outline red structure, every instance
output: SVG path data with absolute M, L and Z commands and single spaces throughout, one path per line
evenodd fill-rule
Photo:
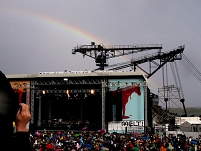
M 126 109 L 126 105 L 128 102 L 129 97 L 131 98 L 132 93 L 134 93 L 134 92 L 140 96 L 141 94 L 140 88 L 140 84 L 133 86 L 128 86 L 124 88 L 118 88 L 117 90 L 113 91 L 112 90 L 112 95 L 115 96 L 116 94 L 116 92 L 121 92 L 122 94 L 122 119 L 126 119 L 130 117 L 126 115 L 125 114 Z
M 21 103 L 24 102 L 22 100 L 23 96 L 22 98 L 23 93 L 24 92 L 18 89 L 14 89 L 14 91 L 18 98 L 17 98 L 20 104 Z

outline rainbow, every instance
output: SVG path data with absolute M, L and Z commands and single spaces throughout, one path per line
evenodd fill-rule
M 85 39 L 89 40 L 90 42 L 94 42 L 100 44 L 108 45 L 105 41 L 96 37 L 90 33 L 85 31 L 80 28 L 79 28 L 74 25 L 72 25 L 62 20 L 56 19 L 57 18 L 52 18 L 46 15 L 37 13 L 38 12 L 32 12 L 29 10 L 23 10 L 12 8 L 8 8 L 1 6 L 0 7 L 0 12 L 3 11 L 8 13 L 8 14 L 12 13 L 14 15 L 24 16 L 28 18 L 29 19 L 34 19 L 38 21 L 36 22 L 40 21 L 48 24 L 49 25 L 53 25 L 57 28 L 60 28 L 66 31 L 72 32 L 74 34 Z M 130 61 L 129 57 L 123 56 L 119 58 L 123 59 L 125 61 Z
M 0 13 L 3 9 L 3 11 L 8 13 L 8 14 L 12 13 L 14 15 L 19 15 L 27 17 L 33 19 L 37 20 L 37 23 L 39 19 L 39 21 L 53 25 L 58 28 L 62 28 L 63 29 L 71 32 L 79 36 L 83 37 L 88 40 L 100 43 L 106 43 L 103 40 L 99 39 L 91 34 L 82 30 L 83 29 L 77 28 L 77 27 L 66 22 L 65 21 L 54 18 L 50 18 L 49 16 L 42 14 L 40 14 L 36 12 L 32 12 L 28 10 L 22 10 L 11 8 L 10 9 L 0 6 L 1 10 Z
M 31 12 L 30 10 L 26 10 L 18 9 L 12 7 L 8 8 L 9 7 L 0 6 L 0 15 L 4 13 L 4 14 L 11 15 L 17 15 L 26 17 L 29 19 L 34 19 L 41 22 L 45 23 L 49 25 L 50 24 L 56 27 L 56 28 L 60 28 L 66 31 L 71 32 L 71 33 L 90 41 L 90 42 L 94 41 L 93 42 L 101 44 L 108 45 L 105 41 L 96 37 L 92 34 L 83 30 L 82 29 L 68 23 L 62 20 L 56 19 L 57 18 L 52 18 L 46 15 L 37 13 L 38 12 Z M 152 88 L 156 88 L 161 87 L 152 79 L 151 81 L 149 78 L 149 83 L 154 87 Z M 129 57 L 123 56 L 118 58 L 122 59 L 122 60 L 126 61 L 130 61 Z

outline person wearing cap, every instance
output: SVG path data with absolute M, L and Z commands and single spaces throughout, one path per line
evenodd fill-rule
M 31 144 L 29 138 L 30 135 L 26 128 L 26 126 L 30 119 L 31 118 L 29 106 L 23 103 L 19 103 L 15 96 L 15 94 L 9 82 L 4 74 L 0 71 L 0 142 L 1 146 L 6 147 L 7 147 L 6 150 L 9 151 L 19 150 L 22 151 L 31 151 Z M 15 122 L 15 126 L 16 132 L 14 133 L 13 125 L 13 121 Z

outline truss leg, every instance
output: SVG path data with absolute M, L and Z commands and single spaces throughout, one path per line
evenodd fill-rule
M 31 95 L 30 106 L 31 120 L 31 124 L 34 124 L 34 83 L 32 80 L 31 82 L 30 85 L 31 83 L 30 87 Z
M 105 105 L 106 95 L 106 91 L 107 85 L 106 84 L 106 80 L 104 80 L 106 79 L 102 80 L 101 84 L 102 82 L 102 129 L 105 130 L 106 128 L 105 113 Z
M 26 91 L 26 104 L 30 105 L 30 88 L 27 84 Z
M 41 126 L 41 94 L 39 94 L 39 100 L 38 113 L 38 121 L 37 125 L 40 126 Z
M 147 103 L 148 97 L 147 93 L 148 95 L 147 88 L 147 82 L 144 82 L 144 86 L 143 84 L 144 90 L 144 95 L 145 93 L 144 98 L 145 96 L 144 101 L 144 106 L 145 110 L 144 108 L 145 112 L 144 119 L 145 119 L 144 124 L 144 131 L 146 131 L 146 129 L 148 126 L 148 106 Z
M 30 106 L 30 85 L 26 85 L 25 90 L 26 88 L 26 104 Z M 30 125 L 30 120 L 27 125 L 28 130 Z

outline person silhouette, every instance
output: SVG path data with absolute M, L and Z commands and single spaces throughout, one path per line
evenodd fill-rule
M 31 117 L 29 105 L 22 103 L 18 103 L 18 101 L 15 96 L 14 92 L 10 84 L 10 83 L 4 74 L 0 71 L 0 143 L 2 147 L 9 151 L 19 150 L 22 151 L 31 151 L 31 144 L 29 138 L 30 135 L 26 128 L 26 126 L 29 121 Z M 15 122 L 16 130 L 15 134 L 14 132 L 13 125 L 13 121 Z

